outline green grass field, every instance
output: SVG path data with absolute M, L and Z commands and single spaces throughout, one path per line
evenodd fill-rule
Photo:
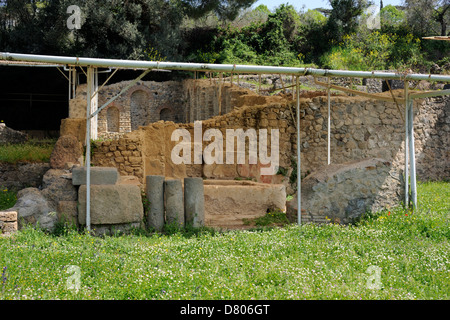
M 8 238 L 0 238 L 0 299 L 7 299 L 355 299 L 450 299 L 449 259 L 450 245 L 450 183 L 419 183 L 419 211 L 413 214 L 401 208 L 369 215 L 357 225 L 348 226 L 307 224 L 300 227 L 294 225 L 254 231 L 212 232 L 206 231 L 192 234 L 181 233 L 144 235 L 140 234 L 102 238 L 68 229 L 58 236 L 27 228 Z
M 9 144 L 1 145 L 0 150 L 0 162 L 10 163 L 25 162 L 48 162 L 51 154 L 53 150 L 56 140 L 52 139 L 46 140 L 31 140 L 24 143 L 16 144 Z

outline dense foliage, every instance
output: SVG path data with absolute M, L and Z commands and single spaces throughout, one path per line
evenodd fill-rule
M 253 8 L 249 8 L 256 0 L 112 0 L 101 2 L 90 0 L 56 0 L 52 1 L 16 0 L 2 0 L 0 4 L 0 51 L 116 58 L 198 62 L 292 66 L 311 64 L 326 68 L 351 69 L 400 69 L 405 68 L 423 72 L 442 72 L 450 66 L 450 43 L 446 41 L 423 40 L 424 36 L 447 35 L 450 21 L 450 0 L 403 0 L 403 7 L 383 6 L 379 14 L 382 25 L 372 30 L 367 22 L 369 18 L 367 11 L 371 4 L 378 4 L 378 0 L 328 0 L 332 9 L 298 10 L 291 5 L 282 5 L 272 11 L 263 5 Z M 81 12 L 81 29 L 68 30 L 66 22 L 70 15 L 67 11 L 68 5 L 79 5 Z

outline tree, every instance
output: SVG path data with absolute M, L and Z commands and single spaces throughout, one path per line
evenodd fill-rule
M 205 15 L 210 12 L 215 12 L 221 20 L 233 20 L 239 14 L 240 10 L 247 8 L 258 0 L 180 0 L 182 5 L 186 12 L 190 17 L 197 18 Z
M 404 0 L 404 5 L 406 9 L 407 21 L 414 33 L 420 36 L 431 35 L 447 35 L 447 26 L 450 22 L 450 0 Z
M 32 53 L 70 55 L 127 59 L 141 59 L 146 58 L 145 51 L 157 52 L 171 60 L 180 59 L 183 46 L 182 31 L 180 27 L 184 17 L 189 15 L 200 16 L 212 11 L 221 17 L 234 17 L 241 9 L 251 5 L 256 0 L 111 0 L 107 1 L 81 0 L 49 0 L 45 1 L 25 0 L 1 0 L 4 5 L 0 7 L 0 14 L 7 19 L 0 21 L 0 50 L 5 51 Z M 77 5 L 81 10 L 81 29 L 69 30 L 66 24 L 68 17 L 67 8 L 71 5 Z
M 357 30 L 358 22 L 358 18 L 364 11 L 368 7 L 369 3 L 367 0 L 329 0 L 332 9 L 328 20 L 327 27 L 329 34 L 329 38 L 334 41 L 340 43 L 344 35 L 352 33 Z
M 388 5 L 384 7 L 380 10 L 380 12 L 381 24 L 383 29 L 390 29 L 397 28 L 401 25 L 405 24 L 406 20 L 406 17 L 405 12 L 398 9 L 394 6 L 392 5 Z

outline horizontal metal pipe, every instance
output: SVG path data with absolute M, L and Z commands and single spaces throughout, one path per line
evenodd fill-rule
M 246 73 L 276 74 L 309 75 L 331 77 L 350 77 L 391 79 L 406 80 L 422 80 L 450 82 L 450 75 L 414 74 L 407 74 L 388 72 L 360 71 L 334 70 L 306 68 L 284 67 L 245 65 L 217 64 L 185 63 L 181 62 L 169 62 L 147 61 L 130 60 L 108 59 L 73 57 L 61 56 L 39 55 L 0 52 L 0 60 L 39 62 L 62 64 L 72 66 L 114 67 L 131 68 L 145 68 L 173 70 L 200 71 Z
M 450 95 L 450 89 L 445 89 L 447 90 L 440 90 L 418 93 L 411 93 L 410 96 L 413 99 L 423 98 L 439 96 L 446 95 Z

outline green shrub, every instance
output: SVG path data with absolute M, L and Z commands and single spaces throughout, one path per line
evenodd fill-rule
M 10 208 L 14 206 L 17 200 L 17 194 L 16 192 L 12 190 L 8 190 L 8 188 L 0 186 L 0 210 L 5 210 Z
M 328 68 L 333 69 L 366 70 L 383 70 L 404 68 L 405 66 L 409 68 L 419 67 L 423 62 L 424 58 L 421 52 L 421 42 L 419 38 L 415 38 L 411 33 L 404 36 L 393 34 L 382 33 L 378 31 L 372 32 L 362 32 L 358 34 L 351 34 L 343 37 L 343 42 L 336 46 L 332 47 L 332 49 L 321 57 L 322 64 Z

